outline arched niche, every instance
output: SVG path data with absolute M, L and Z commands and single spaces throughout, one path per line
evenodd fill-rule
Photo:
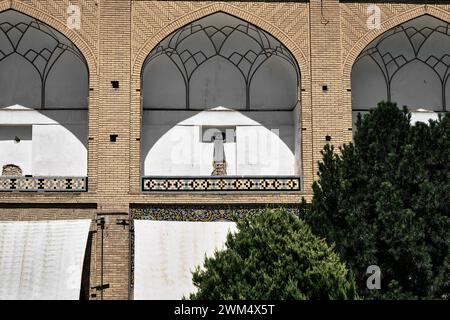
M 39 20 L 12 9 L 0 12 L 0 148 L 0 166 L 12 164 L 20 165 L 24 175 L 43 176 L 87 176 L 88 116 L 89 73 L 86 60 L 79 49 L 63 34 Z
M 143 77 L 143 82 L 146 83 L 146 89 L 142 91 L 145 110 L 146 109 L 183 109 L 186 104 L 186 95 L 185 86 L 181 72 L 168 56 L 164 55 L 161 55 L 150 61 L 148 67 L 144 69 L 142 77 Z
M 60 109 L 69 108 L 86 109 L 88 105 L 88 70 L 86 61 L 77 47 L 66 37 L 56 30 L 36 19 L 14 10 L 0 11 L 0 92 L 0 107 L 5 107 L 17 104 L 30 108 L 44 109 L 49 108 L 56 108 Z M 13 60 L 15 68 L 10 68 Z
M 300 147 L 299 136 L 300 105 L 298 101 L 300 74 L 297 63 L 287 48 L 270 34 L 256 26 L 226 13 L 217 12 L 185 25 L 164 38 L 148 55 L 142 67 L 141 91 L 143 108 L 141 150 L 141 167 L 143 176 L 207 176 L 212 174 L 215 145 L 201 137 L 206 128 L 214 128 L 220 131 L 232 130 L 236 136 L 232 139 L 225 139 L 223 146 L 227 163 L 227 175 L 255 175 L 260 176 L 275 175 L 298 175 L 300 166 L 298 156 Z
M 407 105 L 412 110 L 420 109 L 420 108 L 432 110 L 442 110 L 442 85 L 438 75 L 433 69 L 426 64 L 418 60 L 414 60 L 404 67 L 398 70 L 398 71 L 391 80 L 391 100 L 397 102 L 399 106 Z
M 184 91 L 185 98 L 184 109 L 208 109 L 220 106 L 240 108 L 242 92 L 245 92 L 243 109 L 250 110 L 254 108 L 272 110 L 270 109 L 292 110 L 298 102 L 298 85 L 300 75 L 296 61 L 287 48 L 267 32 L 249 23 L 225 13 L 219 12 L 207 16 L 178 29 L 160 42 L 150 53 L 143 64 L 142 75 L 143 109 L 178 108 L 179 102 L 165 92 L 154 89 L 157 82 L 159 87 L 172 87 L 173 83 L 184 82 L 184 88 L 171 91 L 176 97 L 184 95 L 180 91 Z M 153 61 L 161 56 L 166 56 L 165 66 L 180 71 L 166 74 L 160 64 Z M 268 84 L 276 94 L 267 100 L 257 94 L 266 93 Z M 208 92 L 205 92 L 205 86 L 197 86 L 199 79 L 206 81 Z M 242 75 L 239 80 L 237 74 Z M 154 94 L 147 94 L 148 90 Z
M 252 103 L 252 109 L 257 110 L 284 108 L 292 103 L 297 98 L 292 94 L 298 90 L 298 81 L 296 73 L 291 72 L 293 67 L 292 62 L 281 57 L 277 56 L 272 56 L 263 64 L 255 72 L 250 85 L 250 100 Z
M 353 94 L 352 105 L 354 110 L 367 110 L 377 105 L 378 102 L 387 99 L 387 88 L 385 78 L 382 71 L 376 61 L 367 56 L 361 58 L 355 66 L 354 65 L 352 76 L 352 90 Z
M 240 110 L 245 109 L 246 101 L 245 79 L 238 69 L 229 61 L 220 56 L 215 56 L 199 66 L 192 76 L 189 88 L 190 92 L 190 105 L 192 109 L 204 109 L 208 106 L 221 106 Z
M 38 71 L 23 56 L 13 54 L 0 60 L 0 106 L 5 107 L 17 104 L 37 108 L 41 105 L 41 91 L 42 83 Z
M 423 109 L 439 112 L 447 112 L 448 78 L 450 71 L 450 35 L 448 23 L 429 15 L 422 15 L 399 25 L 385 32 L 369 44 L 360 54 L 352 68 L 352 107 L 355 112 L 371 109 L 382 100 L 396 102 L 400 108 L 405 104 L 410 110 Z

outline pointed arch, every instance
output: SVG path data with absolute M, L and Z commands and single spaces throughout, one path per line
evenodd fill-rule
M 140 88 L 140 105 L 137 93 L 132 101 L 132 113 L 141 117 L 140 160 L 143 175 L 158 174 L 180 176 L 209 175 L 214 146 L 203 139 L 204 128 L 220 128 L 230 131 L 240 138 L 229 140 L 225 146 L 228 175 L 291 175 L 300 172 L 301 161 L 294 154 L 300 152 L 299 134 L 300 106 L 300 71 L 298 58 L 275 31 L 274 26 L 261 27 L 262 23 L 249 19 L 250 15 L 226 4 L 213 4 L 177 20 L 159 32 L 138 50 L 133 66 L 132 83 Z M 158 71 L 153 62 L 162 56 L 166 57 L 164 64 L 159 70 L 172 69 L 171 75 L 175 75 L 177 81 L 172 81 L 167 73 Z M 185 93 L 186 102 L 182 108 L 163 107 L 175 98 L 177 105 Z M 172 92 L 168 96 L 165 90 L 156 91 L 156 87 L 168 87 L 184 93 Z M 185 163 L 181 163 L 172 156 L 181 149 Z M 273 160 L 274 155 L 265 151 L 277 149 L 283 156 Z M 250 137 L 256 137 L 261 144 L 271 144 L 257 147 Z M 149 89 L 156 94 L 149 99 L 147 93 Z M 274 134 L 273 128 L 280 128 L 281 134 Z M 276 92 L 267 100 L 267 91 Z M 185 89 L 179 90 L 180 82 L 184 82 Z M 148 88 L 151 83 L 156 84 L 155 88 Z M 251 97 L 258 96 L 253 102 Z M 173 83 L 179 84 L 174 88 Z
M 447 110 L 445 90 L 446 92 L 447 78 L 450 71 L 450 47 L 441 48 L 435 47 L 436 41 L 448 42 L 450 22 L 450 14 L 434 7 L 421 6 L 402 15 L 389 20 L 382 25 L 380 29 L 369 32 L 357 42 L 345 60 L 343 72 L 344 83 L 351 87 L 353 103 L 343 104 L 353 110 L 360 110 L 369 108 L 365 96 L 369 97 L 373 92 L 372 87 L 383 87 L 380 81 L 386 86 L 386 95 L 383 100 L 390 100 L 395 97 L 394 101 L 400 105 L 409 104 L 408 107 L 431 109 L 438 112 Z M 355 90 L 359 80 L 368 76 L 360 74 L 355 74 L 355 70 L 361 70 L 361 64 L 367 64 L 367 58 L 381 71 L 382 77 L 374 84 L 375 78 L 365 81 L 371 88 L 367 86 L 365 91 Z M 416 69 L 421 71 L 417 71 L 420 79 L 411 76 L 411 72 Z M 424 97 L 417 102 L 419 91 L 420 95 L 428 92 L 428 98 Z M 398 78 L 398 74 L 410 75 L 403 80 Z M 395 88 L 393 84 L 394 76 L 396 79 Z M 420 69 L 422 65 L 426 65 L 426 69 Z M 438 87 L 431 92 L 431 87 Z M 364 88 L 358 85 L 358 89 Z M 362 106 L 361 102 L 366 105 Z
M 18 12 L 40 21 L 45 24 L 61 33 L 63 35 L 73 43 L 83 55 L 88 66 L 89 78 L 91 78 L 91 75 L 96 75 L 98 72 L 96 56 L 93 50 L 82 37 L 78 34 L 76 30 L 72 30 L 67 27 L 67 22 L 58 19 L 46 12 L 38 9 L 30 5 L 20 2 L 6 0 L 2 1 L 0 0 L 0 13 L 11 9 Z
M 140 75 L 141 68 L 146 58 L 155 46 L 169 35 L 181 27 L 207 16 L 215 13 L 222 12 L 252 24 L 268 33 L 281 42 L 291 53 L 294 57 L 304 80 L 309 78 L 309 66 L 308 61 L 305 55 L 294 41 L 281 30 L 277 27 L 258 16 L 227 3 L 215 3 L 189 13 L 164 27 L 152 37 L 145 42 L 138 51 L 135 59 L 132 63 L 133 69 L 133 75 Z
M 88 121 L 95 118 L 96 108 L 92 112 L 88 112 L 87 108 L 92 108 L 88 84 L 97 83 L 97 65 L 94 53 L 76 30 L 70 30 L 64 21 L 59 20 L 46 12 L 21 2 L 13 1 L 0 1 L 1 28 L 0 34 L 3 34 L 1 46 L 8 48 L 8 52 L 0 52 L 0 60 L 9 61 L 9 57 L 20 57 L 26 66 L 17 72 L 18 79 L 12 84 L 4 83 L 6 88 L 10 88 L 11 99 L 4 99 L 2 106 L 7 107 L 1 110 L 12 117 L 1 124 L 20 123 L 33 129 L 33 154 L 28 158 L 31 172 L 24 172 L 33 175 L 54 176 L 74 175 L 79 176 L 92 175 L 94 170 L 88 168 L 88 164 L 92 158 L 88 138 L 90 130 L 97 125 L 96 121 Z M 31 80 L 24 77 L 23 70 L 33 69 L 35 76 Z M 34 87 L 35 82 L 38 82 L 38 90 L 31 91 Z M 27 99 L 31 93 L 33 100 Z
M 2 73 L 0 77 L 0 85 L 3 89 L 8 88 L 14 90 L 0 100 L 1 105 L 6 107 L 11 105 L 20 104 L 27 107 L 43 109 L 48 108 L 88 108 L 89 69 L 86 59 L 78 48 L 70 40 L 57 30 L 37 19 L 13 9 L 0 12 L 0 32 L 1 38 L 0 49 L 0 63 L 15 57 L 21 57 L 23 63 L 16 62 L 16 71 L 11 73 L 6 72 L 10 66 L 4 64 Z M 30 66 L 34 69 L 39 78 L 37 82 L 31 77 L 27 78 L 19 75 Z M 35 94 L 36 101 L 29 101 L 29 88 L 39 87 L 39 94 Z
M 279 78 L 277 82 L 272 83 L 281 87 L 287 99 L 280 98 L 274 109 L 291 110 L 296 107 L 299 97 L 300 72 L 296 58 L 292 54 L 281 42 L 272 35 L 251 23 L 227 13 L 219 11 L 187 24 L 172 32 L 155 46 L 146 58 L 142 66 L 141 74 L 147 75 L 151 73 L 148 69 L 154 59 L 162 55 L 167 56 L 173 65 L 178 69 L 185 84 L 186 100 L 186 109 L 191 109 L 191 103 L 195 109 L 208 108 L 220 106 L 239 109 L 252 110 L 253 104 L 250 98 L 250 87 L 259 68 L 271 60 L 270 67 L 274 69 L 283 68 L 287 72 L 292 73 L 293 77 Z M 191 85 L 194 76 L 202 69 L 206 90 L 195 90 Z M 168 79 L 165 73 L 153 73 L 152 76 L 163 82 L 170 87 L 174 79 Z M 156 103 L 145 99 L 145 91 L 149 89 L 147 84 L 142 77 L 142 90 L 144 94 L 144 108 Z M 263 92 L 269 87 L 271 75 L 262 73 L 267 81 L 257 82 L 264 87 Z M 242 88 L 237 86 L 241 83 L 240 78 L 244 80 Z M 204 70 L 205 63 L 212 68 Z M 264 110 L 265 101 L 260 101 Z M 294 84 L 282 82 L 289 81 L 293 80 Z M 277 56 L 279 60 L 269 59 Z M 244 96 L 244 105 L 240 102 Z M 152 99 L 162 100 L 156 96 Z M 217 63 L 211 64 L 211 59 Z
M 434 6 L 428 5 L 422 5 L 406 11 L 389 19 L 382 21 L 379 29 L 374 29 L 369 31 L 360 38 L 353 46 L 345 57 L 343 64 L 343 80 L 344 88 L 350 88 L 351 84 L 351 72 L 354 64 L 363 50 L 372 42 L 377 38 L 386 32 L 404 23 L 426 14 L 449 23 L 450 23 L 450 12 Z

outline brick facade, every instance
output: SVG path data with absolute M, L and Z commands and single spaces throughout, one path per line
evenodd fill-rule
M 424 1 L 374 1 L 381 9 L 381 29 L 369 30 L 366 26 L 368 1 L 317 0 L 276 2 L 226 1 L 219 2 L 205 1 L 97 0 L 0 0 L 0 11 L 14 9 L 38 19 L 61 32 L 75 44 L 85 56 L 89 69 L 89 90 L 88 192 L 49 193 L 39 192 L 0 192 L 0 220 L 20 220 L 92 218 L 107 217 L 104 232 L 104 259 L 103 264 L 104 282 L 111 286 L 103 292 L 105 299 L 127 299 L 129 272 L 129 227 L 116 223 L 122 219 L 128 219 L 132 205 L 148 206 L 166 204 L 233 204 L 298 203 L 302 196 L 311 199 L 311 189 L 326 136 L 330 136 L 332 144 L 339 145 L 350 140 L 352 123 L 350 73 L 354 61 L 367 44 L 387 30 L 405 21 L 424 14 L 429 14 L 450 23 L 450 4 L 428 4 Z M 301 132 L 301 170 L 305 192 L 260 193 L 256 192 L 218 193 L 141 193 L 141 92 L 141 68 L 146 57 L 155 45 L 172 32 L 186 24 L 202 17 L 220 11 L 227 13 L 249 22 L 272 34 L 290 50 L 298 62 L 301 74 L 299 93 L 301 104 L 300 128 Z M 100 250 L 99 229 L 94 221 L 92 225 L 92 246 L 90 264 L 90 287 L 98 286 L 100 274 Z M 82 15 L 81 30 L 70 29 L 65 25 L 68 15 L 66 10 L 69 3 L 80 6 Z M 98 299 L 101 295 L 94 289 L 90 289 L 91 299 Z M 114 79 L 121 83 L 117 91 L 110 86 Z M 116 143 L 110 143 L 110 134 L 118 134 Z

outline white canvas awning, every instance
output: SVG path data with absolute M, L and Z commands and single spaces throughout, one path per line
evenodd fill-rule
M 12 299 L 17 300 L 78 300 L 80 295 L 81 275 L 88 234 L 91 220 L 54 220 L 49 221 L 0 221 L 0 300 Z
M 148 300 L 157 299 L 180 299 L 184 296 L 186 297 L 196 289 L 192 282 L 192 272 L 195 267 L 203 264 L 205 255 L 212 256 L 215 248 L 222 249 L 229 231 L 235 231 L 236 225 L 232 222 L 186 222 L 134 220 L 135 227 L 134 276 L 134 299 L 144 299 Z

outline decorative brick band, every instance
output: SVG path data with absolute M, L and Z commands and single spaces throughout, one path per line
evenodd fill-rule
M 262 214 L 268 209 L 281 207 L 295 214 L 300 215 L 300 204 L 241 204 L 189 204 L 143 205 L 135 204 L 130 208 L 131 220 L 146 220 L 169 221 L 189 221 L 193 222 L 222 221 L 233 221 L 251 215 Z
M 194 192 L 227 191 L 225 192 L 242 191 L 302 191 L 302 182 L 300 177 L 293 176 L 267 177 L 239 177 L 235 176 L 221 177 L 142 177 L 142 192 Z
M 40 176 L 32 177 L 22 177 L 0 176 L 0 192 L 11 191 L 33 191 L 56 192 L 87 192 L 88 178 L 86 177 L 38 177 Z

